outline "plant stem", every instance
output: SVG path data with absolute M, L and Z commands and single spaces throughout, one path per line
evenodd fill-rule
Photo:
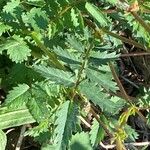
M 135 107 L 135 111 L 146 124 L 147 120 L 145 117 L 144 115 L 143 117 L 143 115 L 136 106 L 134 106 L 134 105 L 127 94 L 123 86 L 122 85 L 122 84 L 119 79 L 115 70 L 111 62 L 110 61 L 109 65 L 114 78 L 117 83 L 118 86 L 120 90 L 123 95 L 125 100 L 131 105 L 131 107 Z M 116 128 L 120 129 L 118 128 L 123 129 L 123 125 L 124 126 L 126 122 L 122 122 L 119 126 L 119 127 Z M 119 139 L 116 139 L 116 144 L 117 148 L 119 145 L 117 140 Z M 117 150 L 119 150 L 118 148 Z
M 123 95 L 125 100 L 131 105 L 132 105 L 132 102 L 128 96 L 125 90 L 120 81 L 114 68 L 114 67 L 110 61 L 109 66 L 110 68 L 114 78 L 117 83 L 118 86 L 120 90 Z
M 146 31 L 150 33 L 150 27 L 139 15 L 135 12 L 131 12 L 131 13 L 138 22 L 143 26 Z
M 118 86 L 120 90 L 124 97 L 124 98 L 130 105 L 135 107 L 134 105 L 127 94 L 123 86 L 122 85 L 122 84 L 119 79 L 115 70 L 111 62 L 110 61 L 109 65 L 112 72 L 114 78 L 117 83 Z M 139 111 L 137 107 L 135 108 L 137 108 L 136 111 L 136 112 L 145 123 L 147 122 L 147 118 L 146 120 L 145 116 L 143 116 L 143 114 Z
M 110 132 L 106 125 L 100 120 L 95 111 L 91 108 L 90 111 L 95 118 L 98 122 L 103 128 L 107 134 L 110 138 L 113 138 L 113 134 L 111 133 Z
M 132 57 L 145 56 L 149 56 L 150 54 L 150 53 L 146 52 L 140 52 L 136 53 L 130 53 L 122 54 L 118 57 Z
M 138 43 L 135 41 L 134 40 L 123 37 L 117 34 L 107 30 L 103 28 L 102 31 L 106 33 L 111 36 L 116 38 L 119 39 L 125 43 L 127 43 L 131 45 L 133 45 L 138 48 L 145 50 L 145 51 L 150 50 L 150 48 L 145 48 L 142 44 Z M 97 29 L 97 32 L 99 32 L 99 29 Z
M 20 135 L 16 146 L 15 150 L 20 150 L 21 148 L 22 143 L 24 136 L 24 134 L 26 130 L 27 125 L 23 125 L 21 129 Z
M 92 44 L 91 44 L 85 53 L 85 57 L 80 69 L 77 76 L 77 80 L 75 85 L 73 89 L 72 101 L 73 99 L 74 101 L 74 96 L 75 98 L 77 88 L 80 83 L 82 73 L 85 68 L 85 66 L 87 62 L 90 52 L 93 46 Z M 109 137 L 110 135 L 111 139 L 113 137 L 113 133 L 112 135 L 109 130 L 105 124 L 101 121 L 97 115 L 97 114 L 91 106 L 90 111 L 95 118 L 103 128 Z
M 86 49 L 84 60 L 79 71 L 77 76 L 77 80 L 73 89 L 72 101 L 74 99 L 78 85 L 80 84 L 80 82 L 83 70 L 85 69 L 86 63 L 87 63 L 90 52 L 93 46 L 92 43 L 87 50 Z
M 106 30 L 108 29 L 102 28 L 101 29 L 101 30 L 91 21 L 85 18 L 84 19 L 88 26 L 95 30 L 95 31 L 99 36 L 101 40 L 101 35 L 103 31 L 105 33 L 120 40 L 125 43 L 127 43 L 136 47 L 144 50 L 145 51 L 149 50 L 150 52 L 150 48 L 149 47 L 145 47 L 141 44 L 131 39 L 126 38 L 119 35 L 113 32 Z
M 129 143 L 124 143 L 125 146 L 129 146 L 132 145 L 137 147 L 141 147 L 150 145 L 150 141 L 146 141 L 148 142 L 137 142 L 133 143 L 135 142 Z M 105 149 L 113 149 L 117 146 L 115 145 L 104 145 L 101 141 L 100 145 Z

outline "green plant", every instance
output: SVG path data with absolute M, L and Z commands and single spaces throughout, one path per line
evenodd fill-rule
M 79 0 L 57 0 L 53 1 L 47 0 L 11 0 L 6 2 L 2 1 L 1 4 L 2 9 L 0 15 L 0 71 L 1 87 L 7 94 L 6 98 L 1 105 L 0 112 L 0 127 L 1 131 L 0 136 L 3 137 L 4 146 L 0 147 L 5 150 L 6 140 L 5 135 L 1 130 L 7 128 L 26 124 L 37 123 L 32 129 L 27 131 L 26 134 L 31 136 L 40 143 L 43 150 L 50 149 L 62 150 L 69 149 L 95 149 L 103 139 L 107 136 L 116 144 L 117 149 L 125 149 L 123 144 L 126 140 L 133 141 L 137 138 L 137 134 L 134 129 L 127 125 L 128 118 L 132 115 L 138 114 L 147 123 L 146 117 L 140 111 L 144 106 L 136 102 L 134 103 L 126 93 L 117 75 L 117 66 L 115 60 L 118 60 L 125 43 L 145 51 L 149 51 L 149 15 L 144 10 L 150 10 L 146 7 L 147 1 L 143 4 L 139 4 L 141 11 L 137 12 L 128 10 L 134 2 L 130 2 L 114 0 L 101 1 Z M 119 30 L 123 31 L 127 29 L 132 33 L 132 40 L 120 35 Z M 86 132 L 84 123 L 88 125 L 86 120 L 89 114 L 93 115 L 90 121 L 90 132 Z M 107 13 L 108 9 L 115 6 L 116 9 L 114 13 Z M 116 93 L 120 89 L 121 97 Z M 81 141 L 84 137 L 85 141 Z M 150 105 L 146 104 L 147 108 Z

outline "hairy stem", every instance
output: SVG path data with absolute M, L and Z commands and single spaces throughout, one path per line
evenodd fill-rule
M 87 63 L 90 52 L 93 46 L 92 43 L 87 50 L 86 49 L 84 60 L 79 71 L 77 76 L 77 80 L 73 89 L 73 92 L 72 99 L 74 99 L 78 85 L 80 84 L 81 78 L 83 71 L 84 70 Z

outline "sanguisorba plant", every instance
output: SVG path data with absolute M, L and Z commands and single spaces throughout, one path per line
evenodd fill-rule
M 125 148 L 123 144 L 126 141 L 134 141 L 138 136 L 134 129 L 127 125 L 128 117 L 136 113 L 145 121 L 147 121 L 139 110 L 139 103 L 133 103 L 124 90 L 118 78 L 115 60 L 119 58 L 120 52 L 124 47 L 125 43 L 143 50 L 148 51 L 148 46 L 150 40 L 149 13 L 145 13 L 145 10 L 150 11 L 150 9 L 147 4 L 150 4 L 148 1 L 141 3 L 137 1 L 101 0 L 8 0 L 6 1 L 2 0 L 0 3 L 1 10 L 0 15 L 0 71 L 1 87 L 7 94 L 5 101 L 1 103 L 0 114 L 0 149 L 4 150 L 6 145 L 7 140 L 6 135 L 2 130 L 12 127 L 35 123 L 25 134 L 33 137 L 41 145 L 41 149 L 46 150 L 61 150 L 72 149 L 89 150 L 94 149 L 103 141 L 105 137 L 116 143 L 116 149 L 120 150 Z M 127 29 L 133 34 L 131 39 L 119 35 Z M 120 90 L 122 97 L 117 96 L 116 91 Z M 142 101 L 140 106 L 143 107 Z

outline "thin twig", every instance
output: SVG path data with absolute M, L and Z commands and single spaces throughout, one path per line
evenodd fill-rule
M 118 76 L 115 70 L 113 65 L 111 64 L 113 63 L 109 63 L 110 68 L 114 78 L 117 83 L 118 86 L 123 95 L 125 100 L 126 100 L 132 107 L 133 103 L 127 94 L 121 82 L 120 81 Z M 137 113 L 146 124 L 147 120 L 139 110 L 137 109 L 136 113 Z
M 132 105 L 132 102 L 128 96 L 121 82 L 120 81 L 118 76 L 115 70 L 113 65 L 111 64 L 113 63 L 109 63 L 109 66 L 113 75 L 114 78 L 120 90 L 124 96 L 124 98 L 128 103 Z
M 6 135 L 10 133 L 10 132 L 15 130 L 15 128 L 10 128 L 12 129 L 7 130 Z
M 100 125 L 104 130 L 107 135 L 111 138 L 113 137 L 113 135 L 109 130 L 105 124 L 101 121 L 97 113 L 95 112 L 98 111 L 96 107 L 92 104 L 90 104 L 91 105 L 90 108 L 89 112 L 90 110 L 90 112 Z M 80 94 L 81 99 L 83 99 L 83 98 Z M 81 101 L 80 102 L 81 104 Z M 100 111 L 100 113 L 101 113 L 101 112 Z
M 20 135 L 16 146 L 15 150 L 20 150 L 24 136 L 25 130 L 26 132 L 27 125 L 23 125 L 21 129 Z
M 139 86 L 137 85 L 133 82 L 123 76 L 120 76 L 121 78 L 136 88 L 139 89 Z
M 139 147 L 146 146 L 150 145 L 150 141 L 146 142 L 136 142 L 128 143 L 124 143 L 125 146 L 127 146 L 131 145 Z M 114 144 L 110 145 L 106 145 L 102 143 L 104 142 L 100 142 L 100 146 L 106 149 L 112 149 L 116 147 L 116 145 Z M 81 116 L 77 117 L 89 128 L 91 128 L 91 125 Z
M 137 70 L 131 58 L 132 57 L 128 57 L 132 67 L 134 70 L 136 74 L 138 74 Z M 129 53 L 128 49 L 125 48 L 125 44 L 124 46 L 123 44 L 124 50 L 128 55 Z M 134 49 L 134 46 L 132 46 L 131 51 Z
M 120 36 L 120 35 L 115 33 L 103 28 L 102 30 L 105 34 L 106 33 L 111 36 L 116 38 L 117 39 L 118 39 L 124 42 L 125 43 L 129 43 L 127 44 L 133 45 L 138 48 L 145 50 L 145 51 L 150 50 L 149 46 L 148 48 L 145 47 L 141 44 L 131 39 L 126 38 L 122 36 Z M 98 28 L 97 32 L 99 30 Z
M 149 56 L 150 54 L 150 53 L 146 52 L 141 52 L 143 53 L 132 53 L 122 54 L 118 57 L 132 57 L 145 56 Z
M 111 133 L 107 127 L 100 119 L 97 115 L 95 111 L 91 108 L 90 110 L 92 114 L 95 118 L 105 131 L 107 135 L 111 138 L 113 138 L 113 134 Z
M 111 137 L 113 137 L 113 135 L 112 135 L 104 124 L 99 118 L 92 108 L 91 109 L 92 111 L 91 112 L 92 114 L 95 118 L 103 128 L 107 134 Z M 82 116 L 78 116 L 79 119 L 89 128 L 91 128 L 91 126 Z M 94 114 L 95 115 L 93 115 L 93 114 Z
M 132 145 L 138 147 L 146 146 L 150 145 L 150 141 L 146 142 L 142 142 L 128 143 L 124 143 L 125 146 L 129 146 Z M 116 147 L 116 145 L 115 144 L 111 145 L 106 145 L 101 142 L 100 141 L 100 146 L 106 149 L 112 149 Z
M 82 116 L 78 116 L 78 117 L 81 121 L 82 122 L 89 128 L 91 128 L 91 126 Z

